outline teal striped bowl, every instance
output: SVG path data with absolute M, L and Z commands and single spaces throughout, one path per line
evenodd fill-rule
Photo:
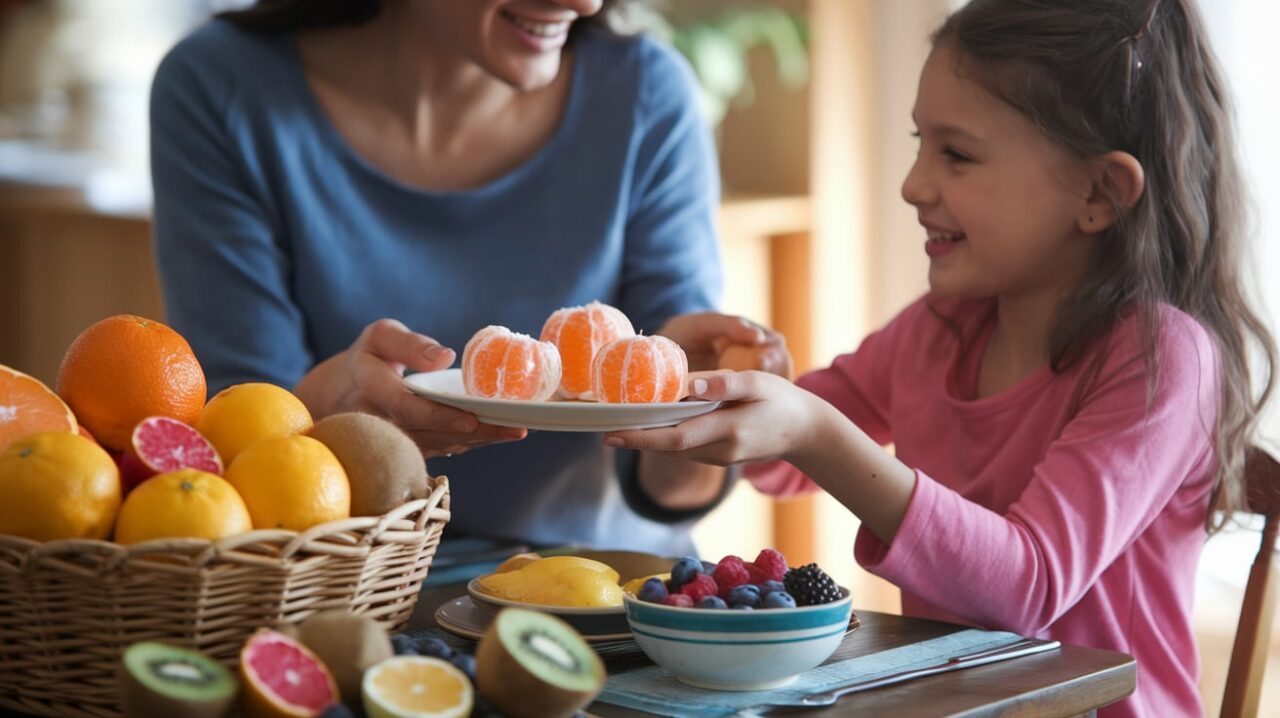
M 838 648 L 849 626 L 851 614 L 851 597 L 848 590 L 842 588 L 842 599 L 827 604 L 786 609 L 739 610 L 682 608 L 644 602 L 624 593 L 624 605 L 628 624 L 637 642 L 648 657 L 684 683 L 714 690 L 760 690 L 774 688 L 792 682 L 800 673 L 820 665 Z

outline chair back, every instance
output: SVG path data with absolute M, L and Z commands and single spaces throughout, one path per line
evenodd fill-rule
M 1280 585 L 1275 564 L 1277 532 L 1280 528 L 1280 463 L 1266 451 L 1252 446 L 1247 453 L 1245 469 L 1249 512 L 1265 516 L 1260 546 L 1250 571 L 1234 641 L 1220 716 L 1224 718 L 1252 718 L 1257 715 L 1268 653 L 1277 592 Z

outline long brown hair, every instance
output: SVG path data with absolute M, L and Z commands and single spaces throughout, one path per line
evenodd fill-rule
M 1136 157 L 1145 169 L 1146 188 L 1136 206 L 1119 212 L 1120 219 L 1096 248 L 1086 280 L 1059 308 L 1051 336 L 1051 364 L 1057 372 L 1079 360 L 1127 314 L 1136 310 L 1146 330 L 1146 360 L 1154 381 L 1159 369 L 1156 353 L 1158 305 L 1167 303 L 1198 319 L 1217 342 L 1221 369 L 1221 397 L 1214 439 L 1219 465 L 1206 527 L 1217 531 L 1244 504 L 1243 459 L 1262 406 L 1272 389 L 1276 342 L 1249 303 L 1242 277 L 1246 235 L 1243 184 L 1237 161 L 1226 86 L 1192 0 L 974 0 L 946 20 L 932 40 L 957 50 L 963 66 L 991 93 L 1027 116 L 1049 137 L 1084 159 L 1120 149 Z M 1259 393 L 1251 386 L 1249 353 L 1259 348 Z
M 259 0 L 252 6 L 245 9 L 221 13 L 219 17 L 226 19 L 244 28 L 264 32 L 290 32 L 303 29 L 343 25 L 358 25 L 370 21 L 381 12 L 385 0 Z M 627 5 L 640 3 L 645 0 L 602 0 L 601 10 L 593 16 L 583 18 L 574 23 L 570 32 L 571 40 L 590 27 L 612 27 L 611 20 Z

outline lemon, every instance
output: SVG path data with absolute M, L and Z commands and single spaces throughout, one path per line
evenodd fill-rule
M 370 718 L 465 718 L 470 715 L 474 699 L 474 692 L 470 681 L 464 673 L 450 663 L 439 658 L 404 655 L 385 660 L 366 670 L 362 680 L 362 691 L 365 710 Z
M 228 387 L 213 397 L 203 409 L 194 427 L 213 444 L 225 464 L 230 464 L 241 451 L 260 439 L 300 433 L 312 428 L 312 417 L 303 402 L 286 389 L 267 383 L 245 383 Z
M 226 471 L 226 479 L 243 496 L 255 529 L 281 528 L 302 531 L 322 523 L 349 517 L 351 496 L 348 478 L 337 457 L 320 441 L 301 434 L 260 439 L 238 454 Z

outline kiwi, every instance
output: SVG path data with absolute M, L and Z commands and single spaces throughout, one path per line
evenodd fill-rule
M 559 718 L 571 716 L 590 702 L 602 689 L 606 676 L 604 665 L 598 656 L 575 630 L 562 620 L 551 615 L 519 608 L 506 608 L 498 613 L 480 640 L 476 653 L 476 684 L 485 700 L 509 718 Z
M 139 642 L 131 645 L 125 650 L 117 667 L 117 686 L 121 711 L 126 718 L 170 718 L 174 716 L 197 718 L 220 718 L 228 713 L 235 699 L 238 687 L 237 680 L 227 668 L 199 652 L 155 642 Z
M 419 448 L 403 431 L 387 420 L 368 414 L 354 412 L 333 415 L 320 420 L 307 433 L 327 446 L 335 455 L 346 471 L 351 486 L 351 516 L 379 516 L 409 501 L 429 495 L 429 480 L 424 459 Z
M 333 609 L 316 613 L 302 621 L 296 628 L 296 638 L 314 653 L 330 670 L 339 688 L 339 693 L 346 701 L 359 704 L 361 693 L 361 683 L 364 671 L 373 665 L 394 655 L 389 635 L 380 623 L 365 615 L 358 615 L 342 609 Z

